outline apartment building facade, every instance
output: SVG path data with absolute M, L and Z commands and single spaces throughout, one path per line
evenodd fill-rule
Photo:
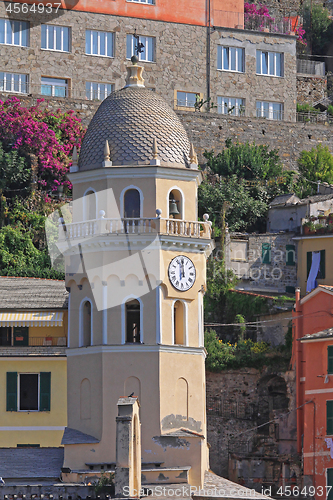
M 13 93 L 64 99 L 102 100 L 112 91 L 123 87 L 126 64 L 140 43 L 139 59 L 145 68 L 145 86 L 163 96 L 174 109 L 195 110 L 196 102 L 208 100 L 219 113 L 279 120 L 295 121 L 296 111 L 296 39 L 291 35 L 244 30 L 243 1 L 212 2 L 209 10 L 207 1 L 197 0 L 183 4 L 161 0 L 99 2 L 97 9 L 96 2 L 79 0 L 72 8 L 66 8 L 66 3 L 52 5 L 0 2 L 0 93 Z M 207 109 L 205 104 L 200 109 Z

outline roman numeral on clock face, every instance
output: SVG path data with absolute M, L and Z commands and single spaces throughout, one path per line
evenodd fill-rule
M 186 256 L 180 255 L 171 260 L 169 265 L 168 274 L 170 282 L 178 291 L 185 292 L 191 288 L 194 284 L 196 279 L 196 270 L 194 265 L 190 258 Z

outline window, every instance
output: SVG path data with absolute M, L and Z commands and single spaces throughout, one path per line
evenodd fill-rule
M 295 256 L 296 249 L 295 245 L 286 245 L 286 265 L 293 266 L 294 266 L 296 261 L 295 259 L 296 255 Z
M 284 75 L 284 57 L 283 53 L 276 52 L 272 52 L 257 50 L 256 53 L 256 73 L 260 75 L 265 75 L 283 77 Z
M 333 500 L 333 468 L 327 468 L 327 486 L 331 488 L 327 488 L 329 492 L 326 498 L 326 500 Z
M 70 28 L 66 27 L 58 26 L 54 26 L 42 24 L 41 29 L 41 48 L 43 49 L 68 52 L 70 51 Z
M 105 32 L 90 30 L 86 30 L 86 54 L 91 55 L 95 55 L 107 57 L 114 57 L 114 33 L 110 32 Z
M 327 418 L 326 420 L 327 424 L 326 433 L 328 435 L 333 435 L 333 402 L 332 400 L 330 401 L 326 401 L 326 414 Z
M 96 214 L 97 209 L 96 205 L 97 199 L 96 191 L 90 190 L 85 193 L 83 197 L 84 207 L 84 220 L 87 221 L 91 221 L 97 219 L 97 212 Z
M 132 300 L 126 303 L 126 343 L 140 343 L 140 304 L 138 300 Z
M 169 197 L 168 218 L 179 219 L 183 219 L 183 197 L 181 192 L 177 189 L 174 189 L 170 192 Z
M 28 75 L 24 74 L 6 73 L 0 71 L 0 91 L 9 92 L 28 93 Z
M 245 100 L 241 98 L 232 98 L 217 96 L 217 109 L 218 113 L 232 115 L 236 116 L 240 116 L 245 114 Z
M 91 304 L 89 300 L 87 300 L 82 304 L 81 309 L 81 324 L 80 326 L 82 330 L 82 337 L 81 346 L 88 346 L 92 345 L 92 315 Z
M 124 217 L 127 218 L 140 218 L 140 194 L 138 190 L 134 189 L 130 189 L 125 192 L 124 199 Z
M 244 61 L 245 57 L 244 56 L 245 53 L 243 48 L 230 47 L 218 46 L 217 49 L 217 69 L 227 71 L 244 72 L 244 65 L 245 67 Z
M 149 62 L 155 62 L 155 38 L 147 36 L 139 36 L 139 43 L 142 44 L 141 48 L 142 52 L 138 54 L 139 60 Z M 128 33 L 127 38 L 126 58 L 129 59 L 136 53 L 135 49 L 137 45 L 137 39 L 132 35 Z
M 89 100 L 103 100 L 114 91 L 114 85 L 110 84 L 102 83 L 90 82 L 86 82 L 86 98 Z
M 185 310 L 184 304 L 180 301 L 179 300 L 174 303 L 174 333 L 173 331 L 174 336 L 173 341 L 174 339 L 174 344 L 183 345 L 185 344 L 184 326 L 185 312 L 184 308 Z
M 18 46 L 27 47 L 29 44 L 29 23 L 21 21 L 11 21 L 3 19 L 0 19 L 0 44 L 14 45 Z
M 325 279 L 325 250 L 321 250 L 320 253 L 320 258 L 319 264 L 318 271 L 315 277 L 315 279 Z M 307 252 L 307 279 L 309 276 L 313 261 L 313 253 L 319 253 L 319 252 Z
M 57 97 L 68 97 L 68 79 L 53 78 L 43 77 L 41 79 L 41 94 L 43 95 Z
M 262 263 L 265 264 L 270 264 L 271 262 L 271 245 L 268 243 L 262 243 Z
M 333 346 L 328 346 L 327 350 L 328 354 L 328 368 L 327 373 L 329 374 L 333 374 Z
M 256 114 L 257 118 L 266 118 L 272 120 L 279 120 L 279 121 L 283 120 L 283 105 L 282 103 L 278 103 L 262 101 L 257 101 L 256 104 Z
M 139 3 L 154 5 L 154 0 L 127 0 L 128 2 Z
M 200 94 L 196 93 L 187 92 L 177 91 L 177 106 L 182 107 L 184 107 L 195 108 L 195 104 L 197 100 L 198 95 L 200 99 Z
M 51 372 L 31 373 L 27 373 L 7 372 L 7 403 L 6 407 L 7 411 L 50 411 L 51 387 Z

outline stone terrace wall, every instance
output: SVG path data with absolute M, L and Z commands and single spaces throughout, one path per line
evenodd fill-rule
M 306 76 L 297 74 L 297 102 L 302 104 L 305 103 L 311 104 L 324 98 L 327 94 L 327 78 L 319 76 Z

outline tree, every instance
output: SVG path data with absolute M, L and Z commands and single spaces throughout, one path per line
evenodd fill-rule
M 328 10 L 320 5 L 316 4 L 312 6 L 306 3 L 303 14 L 303 23 L 306 34 L 308 45 L 310 45 L 312 54 L 321 55 L 325 55 L 328 48 L 332 41 L 333 33 L 333 23 Z
M 316 193 L 317 188 L 316 184 L 318 181 L 333 184 L 333 156 L 330 152 L 328 146 L 323 146 L 320 144 L 308 151 L 303 150 L 300 154 L 298 161 L 298 167 L 301 175 L 297 185 L 297 189 L 296 191 L 299 196 L 304 197 Z
M 8 198 L 13 198 L 14 196 L 27 194 L 30 187 L 31 175 L 31 170 L 27 158 L 20 156 L 17 150 L 10 150 L 9 152 L 5 152 L 2 144 L 0 141 L 0 190 L 2 194 Z

